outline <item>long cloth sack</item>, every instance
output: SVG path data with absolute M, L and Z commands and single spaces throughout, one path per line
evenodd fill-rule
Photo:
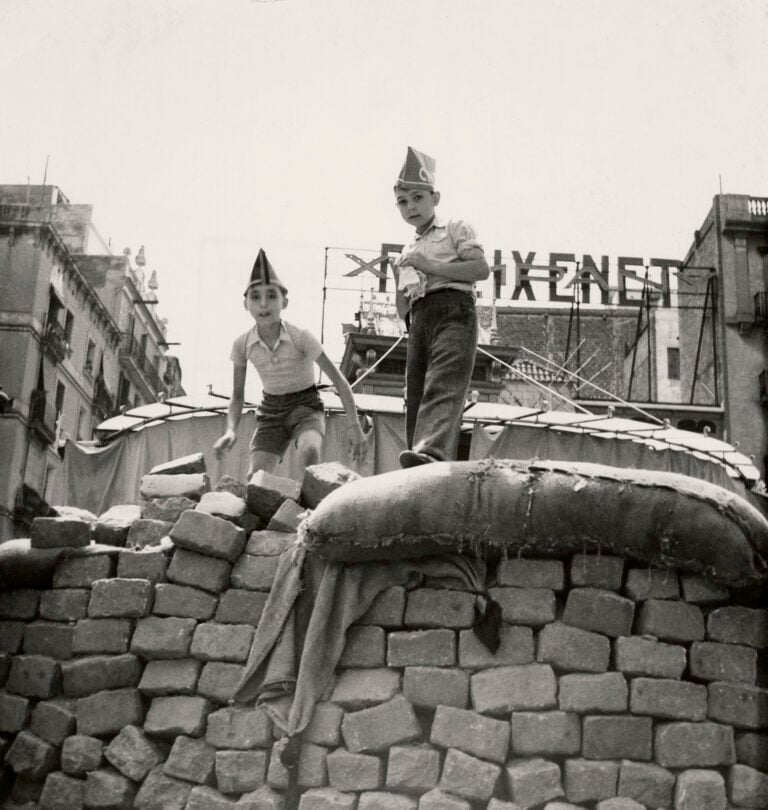
M 435 463 L 351 482 L 328 495 L 300 527 L 300 540 L 312 551 L 329 560 L 347 561 L 467 552 L 510 556 L 521 554 L 563 555 L 578 551 L 603 550 L 648 563 L 698 572 L 732 587 L 745 587 L 764 581 L 768 570 L 768 522 L 763 514 L 738 494 L 710 482 L 675 473 L 630 469 L 592 463 L 485 459 L 477 461 Z

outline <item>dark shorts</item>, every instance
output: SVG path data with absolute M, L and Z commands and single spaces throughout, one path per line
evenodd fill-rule
M 291 440 L 296 438 L 303 432 L 314 429 L 324 436 L 325 428 L 324 407 L 315 386 L 303 390 L 282 395 L 264 394 L 257 413 L 257 425 L 250 444 L 249 452 L 262 451 L 282 457 Z

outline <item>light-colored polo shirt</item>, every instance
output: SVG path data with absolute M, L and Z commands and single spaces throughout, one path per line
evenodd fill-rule
M 398 267 L 403 259 L 410 254 L 421 253 L 429 259 L 445 262 L 484 258 L 484 250 L 472 226 L 464 220 L 449 220 L 444 223 L 436 216 L 431 226 L 422 234 L 417 234 L 412 242 L 404 248 L 396 262 Z M 425 279 L 425 283 L 416 287 L 406 287 L 405 292 L 411 303 L 426 294 L 439 289 L 454 289 L 474 293 L 474 282 L 464 282 L 447 279 L 437 275 L 420 273 Z
M 315 384 L 315 372 L 314 363 L 323 352 L 322 344 L 307 330 L 301 329 L 282 319 L 278 341 L 273 350 L 260 339 L 256 325 L 235 340 L 230 357 L 235 366 L 246 366 L 249 359 L 258 371 L 265 393 L 280 395 L 303 390 Z

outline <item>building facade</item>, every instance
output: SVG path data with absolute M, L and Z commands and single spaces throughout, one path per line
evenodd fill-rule
M 179 361 L 166 355 L 166 324 L 158 318 L 153 300 L 156 281 L 145 282 L 143 250 L 132 263 L 129 252 L 114 257 L 92 224 L 92 206 L 72 204 L 56 186 L 0 186 L 0 384 L 3 393 L 0 430 L 0 541 L 27 532 L 30 519 L 46 510 L 46 484 L 60 463 L 67 440 L 90 441 L 96 425 L 125 406 L 132 406 L 183 393 Z

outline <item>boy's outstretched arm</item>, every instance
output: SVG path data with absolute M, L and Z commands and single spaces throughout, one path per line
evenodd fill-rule
M 241 418 L 244 401 L 244 390 L 247 366 L 233 365 L 233 383 L 232 394 L 228 408 L 227 423 L 227 428 L 224 434 L 214 443 L 214 452 L 218 459 L 236 443 L 237 437 L 237 428 Z
M 366 458 L 368 448 L 367 439 L 360 425 L 353 394 L 350 385 L 335 365 L 323 352 L 316 360 L 316 364 L 329 379 L 335 387 L 344 407 L 347 417 L 348 424 L 347 429 L 347 437 L 350 445 L 352 458 L 356 461 L 361 462 Z
M 447 262 L 428 258 L 418 252 L 407 256 L 400 262 L 404 266 L 409 265 L 422 272 L 440 276 L 454 281 L 469 282 L 486 280 L 490 273 L 490 269 L 485 258 L 481 256 L 477 258 Z

